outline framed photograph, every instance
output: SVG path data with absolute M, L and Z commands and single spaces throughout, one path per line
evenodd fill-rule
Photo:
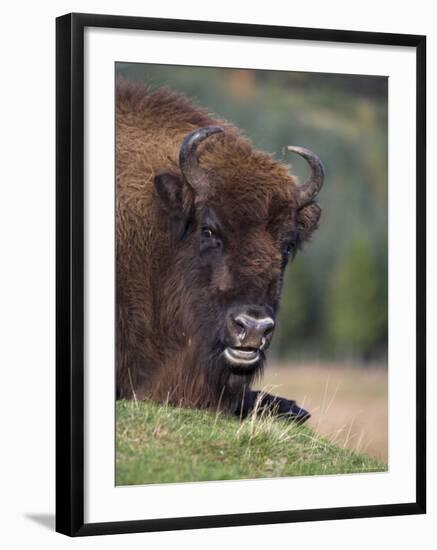
M 425 513 L 425 160 L 425 36 L 84 14 L 67 14 L 56 21 L 57 209 L 56 531 L 77 536 Z

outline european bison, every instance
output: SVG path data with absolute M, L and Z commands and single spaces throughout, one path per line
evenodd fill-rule
M 116 300 L 117 304 L 116 329 L 117 398 L 153 399 L 183 406 L 219 409 L 245 416 L 256 406 L 259 410 L 269 409 L 302 423 L 310 414 L 290 400 L 250 390 L 251 383 L 262 374 L 266 351 L 272 339 L 284 271 L 288 263 L 317 226 L 321 210 L 314 200 L 323 183 L 323 167 L 318 157 L 306 149 L 288 146 L 288 150 L 302 155 L 311 166 L 311 177 L 300 186 L 287 165 L 258 150 L 232 125 L 195 106 L 183 96 L 164 88 L 152 91 L 148 86 L 119 81 L 116 87 Z

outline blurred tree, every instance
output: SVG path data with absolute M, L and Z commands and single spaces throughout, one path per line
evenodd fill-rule
M 354 237 L 347 252 L 339 261 L 333 272 L 330 292 L 328 296 L 326 314 L 326 330 L 335 347 L 351 354 L 360 356 L 365 360 L 369 360 L 377 353 L 386 333 L 387 317 L 387 304 L 384 298 L 384 288 L 372 250 L 369 239 L 362 233 Z
M 316 290 L 312 273 L 305 256 L 297 256 L 293 263 L 288 268 L 288 275 L 284 282 L 277 328 L 274 337 L 276 353 L 280 356 L 305 353 L 310 338 L 317 332 L 318 315 Z

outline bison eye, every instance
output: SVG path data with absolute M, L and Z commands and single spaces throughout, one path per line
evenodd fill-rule
M 213 230 L 207 227 L 203 227 L 205 228 L 202 228 L 201 233 L 202 237 L 206 239 L 211 239 L 214 235 L 214 234 Z
M 287 260 L 294 251 L 295 245 L 295 243 L 293 242 L 287 242 L 283 250 L 283 255 Z
M 215 250 L 216 252 L 222 248 L 222 240 L 220 236 L 214 230 L 209 227 L 202 227 L 200 233 L 200 251 L 203 252 Z
M 288 261 L 289 257 L 294 255 L 298 247 L 298 234 L 295 232 L 291 232 L 285 240 L 285 242 L 283 242 L 283 246 L 282 253 L 285 260 Z
M 293 257 L 296 251 L 297 243 L 293 240 L 285 243 L 282 253 L 283 257 L 283 268 L 287 264 L 289 260 Z

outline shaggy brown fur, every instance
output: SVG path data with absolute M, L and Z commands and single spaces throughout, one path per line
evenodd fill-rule
M 292 236 L 295 249 L 308 238 L 317 225 L 321 209 L 314 203 L 299 209 L 297 205 L 297 183 L 288 166 L 253 148 L 250 142 L 232 125 L 195 106 L 182 96 L 164 88 L 153 91 L 147 87 L 119 81 L 116 90 L 116 225 L 117 237 L 116 268 L 117 318 L 116 333 L 117 395 L 121 398 L 148 398 L 191 407 L 222 408 L 235 411 L 242 396 L 261 369 L 245 374 L 232 373 L 222 360 L 224 320 L 228 308 L 235 304 L 267 304 L 276 313 L 285 263 L 284 248 Z M 212 136 L 199 145 L 198 152 L 201 167 L 207 172 L 210 192 L 206 204 L 197 205 L 193 191 L 183 181 L 178 164 L 178 154 L 184 137 L 198 127 L 220 125 L 226 132 Z M 212 254 L 202 254 L 200 233 L 206 218 L 219 225 L 222 237 L 222 249 Z

